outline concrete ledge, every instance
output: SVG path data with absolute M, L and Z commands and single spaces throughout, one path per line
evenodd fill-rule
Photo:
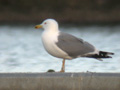
M 0 90 L 120 90 L 120 73 L 94 73 L 89 72 L 85 73 L 0 73 Z

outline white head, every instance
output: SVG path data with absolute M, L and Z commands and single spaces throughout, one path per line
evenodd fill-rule
M 36 29 L 41 28 L 43 28 L 45 30 L 58 30 L 58 24 L 56 20 L 52 19 L 47 19 L 43 21 L 42 24 L 38 25 L 35 26 Z

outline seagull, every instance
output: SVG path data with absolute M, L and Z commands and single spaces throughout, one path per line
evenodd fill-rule
M 63 59 L 62 66 L 60 72 L 65 72 L 65 61 L 66 59 L 69 60 L 80 57 L 94 58 L 101 61 L 103 60 L 100 58 L 113 58 L 109 55 L 111 55 L 115 54 L 111 52 L 101 51 L 97 49 L 91 44 L 87 42 L 82 39 L 76 37 L 67 33 L 63 32 L 60 31 L 59 28 L 58 22 L 54 19 L 48 19 L 44 20 L 41 24 L 35 26 L 36 29 L 43 28 L 44 30 L 42 34 L 42 41 L 43 45 L 47 52 L 53 56 L 58 58 L 62 58 Z

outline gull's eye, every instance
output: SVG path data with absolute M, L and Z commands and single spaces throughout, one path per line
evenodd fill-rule
M 43 24 L 48 24 L 46 22 Z

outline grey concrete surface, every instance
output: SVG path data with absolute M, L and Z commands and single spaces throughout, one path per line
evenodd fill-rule
M 120 90 L 120 73 L 94 73 L 90 72 L 84 73 L 59 73 L 53 72 L 55 73 L 0 73 L 0 90 Z

